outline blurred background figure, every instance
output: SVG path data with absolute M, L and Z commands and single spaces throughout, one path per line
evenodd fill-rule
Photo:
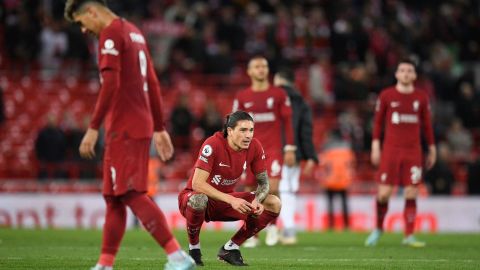
M 66 173 L 63 167 L 66 157 L 67 143 L 66 136 L 64 132 L 58 124 L 57 116 L 53 114 L 48 114 L 46 120 L 46 124 L 39 132 L 35 141 L 35 152 L 39 164 L 38 179 L 57 179 L 66 178 Z
M 450 148 L 447 143 L 442 142 L 438 144 L 438 158 L 436 163 L 431 170 L 426 171 L 425 176 L 425 182 L 428 184 L 431 195 L 451 195 L 453 186 L 455 182 L 455 178 L 452 170 L 449 165 L 452 159 Z
M 204 106 L 204 110 L 201 116 L 198 121 L 198 125 L 203 131 L 203 140 L 211 136 L 216 132 L 221 130 L 223 126 L 223 119 L 214 101 L 210 99 L 208 99 Z
M 175 148 L 180 150 L 187 151 L 190 147 L 190 136 L 193 124 L 194 124 L 195 120 L 194 116 L 190 109 L 189 99 L 187 94 L 181 94 L 171 113 L 170 120 L 172 131 L 172 140 Z
M 300 183 L 300 162 L 305 161 L 303 172 L 304 175 L 311 175 L 313 168 L 318 162 L 314 145 L 312 138 L 313 127 L 312 122 L 312 113 L 310 108 L 295 85 L 295 76 L 293 71 L 288 68 L 283 68 L 278 70 L 274 77 L 274 85 L 283 89 L 289 97 L 292 110 L 292 125 L 294 138 L 296 147 L 295 164 L 291 166 L 284 164 L 282 167 L 281 179 L 279 185 L 280 198 L 282 202 L 282 210 L 280 214 L 284 227 L 279 241 L 284 245 L 297 244 L 295 217 L 296 210 L 297 194 Z
M 344 139 L 340 129 L 335 129 L 329 132 L 327 140 L 323 147 L 319 158 L 322 171 L 322 185 L 325 189 L 327 201 L 328 217 L 328 226 L 329 230 L 333 230 L 335 227 L 334 200 L 337 195 L 340 198 L 343 218 L 343 229 L 346 230 L 349 228 L 348 191 L 348 189 L 352 182 L 355 172 L 355 156 L 350 143 Z

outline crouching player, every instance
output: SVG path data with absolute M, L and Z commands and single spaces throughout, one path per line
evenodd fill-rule
M 218 132 L 206 139 L 198 156 L 193 174 L 190 178 L 185 189 L 179 195 L 179 207 L 180 211 L 187 221 L 187 230 L 189 241 L 189 253 L 194 259 L 197 265 L 203 265 L 200 248 L 200 230 L 204 221 L 232 221 L 243 220 L 244 224 L 227 243 L 219 248 L 218 259 L 236 266 L 246 266 L 240 253 L 239 246 L 249 238 L 260 231 L 279 215 L 281 207 L 280 199 L 274 195 L 269 195 L 269 183 L 265 166 L 265 154 L 259 141 L 253 138 L 254 126 L 253 118 L 247 113 L 243 111 L 236 111 L 227 117 L 223 132 Z M 234 192 L 235 187 L 242 173 L 250 167 L 254 173 L 258 184 L 256 191 L 252 192 Z

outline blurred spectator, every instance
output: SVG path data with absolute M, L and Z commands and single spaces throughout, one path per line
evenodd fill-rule
M 354 176 L 355 156 L 352 150 L 349 142 L 344 139 L 340 130 L 334 129 L 329 133 L 319 158 L 323 174 L 323 180 L 322 185 L 325 189 L 327 198 L 328 220 L 328 225 L 330 230 L 334 229 L 334 213 L 333 204 L 334 197 L 338 195 L 340 197 L 341 201 L 343 217 L 343 229 L 349 229 L 349 214 L 347 198 L 348 196 L 348 189 L 352 181 Z
M 447 133 L 447 139 L 452 151 L 453 156 L 465 160 L 470 156 L 472 149 L 473 145 L 473 141 L 472 136 L 468 130 L 463 127 L 461 120 L 457 118 L 453 120 Z
M 66 178 L 66 174 L 63 167 L 63 164 L 66 158 L 66 137 L 64 132 L 58 125 L 56 115 L 50 114 L 47 117 L 47 123 L 39 132 L 35 142 L 35 151 L 37 159 L 39 162 L 39 170 L 38 175 L 39 179 L 52 178 Z
M 334 97 L 332 91 L 333 77 L 333 68 L 330 62 L 329 54 L 325 53 L 320 55 L 316 57 L 316 62 L 310 65 L 308 73 L 309 73 L 308 81 L 309 93 L 314 102 L 318 104 L 322 104 L 331 105 L 334 101 Z
M 468 195 L 480 195 L 480 156 L 477 156 L 477 157 L 473 162 L 468 165 L 468 170 L 467 183 Z
M 172 139 L 174 146 L 182 150 L 188 150 L 190 147 L 190 135 L 192 126 L 195 121 L 195 119 L 192 113 L 189 108 L 190 107 L 188 96 L 185 94 L 181 94 L 179 98 L 177 103 L 172 110 L 170 118 L 170 122 L 172 126 Z
M 450 195 L 452 192 L 452 188 L 455 182 L 454 174 L 449 166 L 451 159 L 449 145 L 443 142 L 438 144 L 438 156 L 437 161 L 432 169 L 426 171 L 425 176 L 425 181 L 428 185 L 430 189 L 430 193 L 433 195 Z
M 226 41 L 221 41 L 218 45 L 218 51 L 212 52 L 208 54 L 207 63 L 205 70 L 207 73 L 223 75 L 228 75 L 231 73 L 234 66 L 234 59 L 232 58 L 232 54 L 229 45 Z M 224 78 L 228 81 L 228 76 Z
M 470 82 L 462 82 L 459 87 L 459 92 L 455 100 L 455 111 L 457 116 L 461 119 L 464 126 L 470 128 L 480 127 L 480 100 L 478 96 L 475 92 L 475 90 Z
M 12 61 L 13 66 L 11 68 L 25 72 L 31 67 L 35 60 L 40 49 L 39 34 L 41 30 L 40 24 L 36 21 L 35 17 L 22 7 L 18 6 L 17 9 L 8 14 L 6 20 L 5 37 L 6 43 L 5 43 L 8 55 Z
M 57 74 L 61 67 L 62 61 L 63 61 L 68 49 L 68 37 L 66 33 L 62 27 L 62 21 L 57 21 L 52 18 L 48 16 L 45 16 L 42 30 L 40 34 L 41 49 L 39 57 L 41 66 L 43 70 L 43 75 L 47 78 Z
M 203 130 L 203 139 L 207 138 L 213 135 L 217 131 L 222 130 L 223 126 L 223 117 L 219 112 L 214 102 L 209 99 L 205 104 L 203 113 L 198 122 L 199 127 Z
M 349 107 L 338 115 L 338 125 L 342 133 L 351 143 L 354 151 L 360 151 L 364 150 L 364 130 L 363 125 L 360 118 L 358 114 L 357 108 L 352 106 Z

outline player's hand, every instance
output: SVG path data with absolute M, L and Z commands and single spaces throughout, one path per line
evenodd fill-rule
M 258 202 L 256 198 L 252 201 L 252 204 L 253 208 L 252 215 L 257 216 L 261 215 L 262 214 L 264 210 L 264 206 L 260 203 Z
M 174 152 L 174 148 L 169 135 L 167 131 L 163 130 L 165 131 L 158 132 L 154 132 L 153 136 L 153 140 L 155 145 L 155 147 L 160 158 L 163 162 L 167 161 L 172 158 Z
M 284 156 L 284 164 L 290 167 L 294 166 L 296 162 L 296 156 L 295 151 L 285 151 Z
M 230 203 L 233 209 L 243 214 L 249 214 L 253 211 L 251 210 L 254 209 L 252 204 L 245 200 L 240 198 L 233 197 L 232 201 Z
M 93 128 L 88 128 L 83 138 L 79 147 L 80 156 L 87 159 L 91 159 L 95 157 L 95 147 L 98 137 L 98 130 L 92 129 Z
M 303 169 L 303 175 L 308 176 L 312 175 L 313 169 L 315 166 L 315 161 L 312 159 L 308 159 Z
M 378 166 L 380 162 L 381 156 L 380 143 L 378 140 L 374 140 L 372 143 L 371 154 L 371 162 L 374 166 Z
M 429 170 L 435 165 L 436 159 L 436 150 L 435 146 L 430 146 L 429 149 L 427 158 L 426 163 L 426 169 Z

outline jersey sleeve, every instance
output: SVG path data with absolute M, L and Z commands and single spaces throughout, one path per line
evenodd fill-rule
M 206 140 L 202 146 L 200 152 L 199 150 L 198 158 L 195 164 L 195 168 L 199 168 L 206 171 L 211 172 L 213 171 L 213 166 L 215 165 L 215 161 L 218 149 L 217 145 L 212 137 L 210 137 L 210 138 Z
M 108 27 L 101 33 L 99 41 L 99 66 L 101 86 L 90 125 L 91 128 L 98 129 L 103 121 L 110 105 L 113 96 L 120 86 L 121 53 L 124 45 L 121 35 L 121 31 L 117 31 L 112 27 Z
M 387 107 L 387 103 L 385 99 L 385 96 L 382 92 L 377 99 L 375 107 L 375 113 L 373 127 L 372 136 L 372 140 L 379 140 L 381 136 L 383 129 L 386 112 Z
M 423 99 L 422 100 L 421 108 L 422 126 L 424 131 L 426 142 L 427 140 L 428 145 L 432 145 L 436 142 L 434 142 L 434 137 L 432 125 L 431 120 L 431 109 L 429 101 L 427 96 L 425 95 Z
M 252 141 L 253 157 L 250 164 L 252 172 L 256 175 L 261 172 L 266 171 L 265 156 L 265 154 L 263 148 L 261 144 L 257 139 L 253 139 Z
M 279 107 L 284 129 L 285 137 L 285 143 L 288 145 L 295 145 L 294 138 L 292 119 L 292 111 L 290 99 L 281 89 L 282 93 L 280 99 Z
M 107 27 L 101 34 L 99 40 L 99 68 L 100 72 L 106 69 L 121 70 L 121 55 L 125 45 L 122 36 L 122 31 L 113 27 Z

